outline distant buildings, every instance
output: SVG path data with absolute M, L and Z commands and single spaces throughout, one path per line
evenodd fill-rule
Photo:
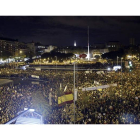
M 5 38 L 1 37 L 0 40 L 0 52 L 1 56 L 7 55 L 5 54 L 7 53 L 12 57 L 17 57 L 25 55 L 27 51 L 29 52 L 30 50 L 34 52 L 34 44 L 32 43 L 26 43 L 20 42 L 16 39 L 15 41 L 15 39 Z
M 81 55 L 81 54 L 85 54 L 88 55 L 88 46 L 82 47 L 84 46 L 77 46 L 76 41 L 74 41 L 74 46 L 59 46 L 59 47 L 51 45 L 45 45 L 39 42 L 35 43 L 33 42 L 23 43 L 25 42 L 20 42 L 16 39 L 13 39 L 0 37 L 0 55 L 1 57 L 4 52 L 9 52 L 10 56 L 13 57 L 31 57 L 37 55 L 35 56 L 41 55 L 44 53 L 49 53 L 54 50 L 57 52 L 64 53 L 72 53 L 76 55 L 77 57 Z M 97 58 L 95 57 L 101 58 L 101 55 L 110 51 L 116 51 L 120 49 L 123 45 L 118 41 L 110 41 L 106 43 L 97 43 L 89 46 L 90 54 L 90 58 Z M 135 50 L 135 40 L 134 38 L 130 38 L 130 48 L 128 54 L 135 53 L 133 50 Z M 126 52 L 128 51 L 128 49 L 127 47 L 123 47 Z M 139 48 L 140 44 L 137 48 Z
M 106 43 L 106 48 L 107 48 L 111 51 L 116 51 L 122 47 L 122 44 L 118 41 L 108 41 L 110 42 Z
M 77 47 L 70 46 L 64 47 L 65 46 L 61 47 L 63 46 L 59 47 L 55 50 L 58 52 L 63 53 L 72 53 L 76 55 L 76 57 L 80 56 L 82 54 L 86 54 L 87 56 L 88 52 L 88 47 L 77 46 Z M 101 55 L 104 53 L 110 52 L 109 51 L 109 49 L 108 48 L 104 48 L 106 47 L 105 44 L 94 44 L 94 45 L 89 47 L 90 49 L 90 58 L 93 58 L 98 55 L 101 59 Z
M 49 45 L 44 45 L 40 43 L 35 43 L 35 50 L 36 54 L 42 55 L 44 53 L 48 53 L 57 48 L 57 46 Z
M 8 52 L 10 54 L 9 58 L 10 56 L 15 58 L 16 57 L 27 57 L 31 56 L 31 57 L 35 55 L 40 55 L 47 52 L 50 52 L 58 47 L 51 45 L 44 45 L 40 43 L 29 42 L 29 43 L 20 42 L 16 39 L 13 39 L 0 37 L 0 55 L 1 57 L 6 53 Z
M 2 56 L 3 52 L 8 52 L 12 54 L 10 55 L 15 55 L 15 54 L 18 49 L 18 44 L 19 46 L 18 41 L 18 40 L 11 39 L 7 38 L 0 38 L 0 48 L 1 54 Z

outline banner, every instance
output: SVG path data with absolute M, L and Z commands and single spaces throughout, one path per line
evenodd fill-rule
M 32 84 L 39 84 L 39 82 L 32 82 Z
M 30 76 L 33 78 L 39 78 L 39 76 L 33 75 Z
M 35 70 L 39 70 L 40 72 L 41 68 L 35 68 Z
M 85 71 L 85 73 L 90 73 L 90 71 Z
M 106 88 L 108 88 L 112 86 L 117 86 L 116 82 L 115 84 L 104 85 L 100 86 L 92 87 L 82 88 L 82 92 L 83 91 L 96 90 Z
M 98 71 L 95 73 L 100 74 L 104 74 L 104 71 Z

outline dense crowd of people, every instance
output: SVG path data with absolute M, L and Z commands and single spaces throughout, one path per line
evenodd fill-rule
M 2 69 L 1 70 L 0 77 L 15 77 L 24 78 L 23 82 L 15 85 L 6 85 L 0 87 L 0 122 L 1 124 L 5 123 L 15 117 L 19 111 L 24 110 L 24 107 L 33 108 L 39 113 L 43 116 L 45 124 L 70 124 L 74 123 L 74 119 L 76 124 L 135 124 L 140 123 L 140 108 L 139 104 L 140 98 L 140 79 L 139 77 L 140 71 L 136 70 L 129 72 L 115 72 L 115 73 L 104 71 L 104 73 L 98 73 L 98 75 L 96 71 L 91 71 L 87 72 L 83 71 L 76 71 L 76 79 L 75 86 L 78 90 L 78 97 L 75 103 L 75 120 L 74 117 L 74 104 L 66 104 L 62 106 L 58 106 L 58 97 L 64 93 L 64 89 L 67 87 L 66 91 L 73 91 L 73 71 L 55 70 L 43 70 L 39 71 L 31 70 Z M 82 88 L 87 87 L 92 87 L 96 86 L 113 84 L 114 82 L 118 86 L 113 86 L 105 89 L 88 91 L 82 91 Z M 36 75 L 40 77 L 38 81 L 27 83 L 31 77 L 31 75 Z M 51 106 L 50 101 L 49 94 L 51 94 Z M 40 79 L 44 81 L 39 82 Z

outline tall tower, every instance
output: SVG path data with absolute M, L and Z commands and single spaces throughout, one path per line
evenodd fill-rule
M 74 45 L 76 48 L 76 41 L 74 41 Z
M 89 25 L 88 27 L 88 62 L 90 58 L 89 51 Z

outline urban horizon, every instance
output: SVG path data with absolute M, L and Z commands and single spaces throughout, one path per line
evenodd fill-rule
M 139 34 L 140 27 L 139 23 L 140 21 L 140 17 L 136 16 L 0 16 L 0 22 L 1 20 L 0 27 L 1 31 L 0 33 L 0 37 L 18 39 L 20 43 L 21 42 L 40 42 L 44 45 L 67 46 L 72 46 L 76 40 L 77 46 L 87 46 L 88 38 L 88 26 L 89 28 L 89 43 L 90 45 L 97 44 L 102 44 L 106 43 L 110 41 L 118 41 L 122 44 L 125 45 L 129 45 L 129 39 L 131 38 L 135 38 L 135 42 L 136 44 L 140 44 L 139 40 L 140 32 Z

